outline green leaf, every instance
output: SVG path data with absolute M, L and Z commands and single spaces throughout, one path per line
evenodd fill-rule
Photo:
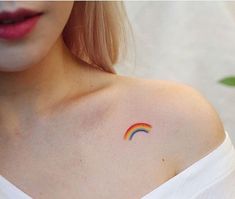
M 235 76 L 229 76 L 231 77 L 226 77 L 220 80 L 219 79 L 219 83 L 224 84 L 230 86 L 235 86 Z

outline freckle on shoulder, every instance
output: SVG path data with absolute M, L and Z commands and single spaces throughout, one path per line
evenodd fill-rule
M 174 98 L 175 104 L 176 119 L 180 125 L 178 127 L 178 137 L 176 138 L 176 142 L 180 143 L 179 147 L 178 156 L 180 164 L 179 170 L 184 170 L 185 168 L 199 160 L 219 146 L 225 139 L 225 135 L 223 123 L 216 109 L 213 105 L 201 92 L 194 88 L 190 86 L 186 85 L 180 85 Z
M 197 89 L 189 85 L 178 82 L 161 80 L 150 80 L 134 78 L 129 79 L 132 90 L 139 98 L 139 103 L 143 101 L 143 106 L 147 104 L 147 108 L 142 109 L 157 110 L 164 110 L 169 113 L 163 117 L 167 120 L 173 119 L 177 125 L 176 131 L 174 139 L 175 143 L 171 154 L 177 154 L 176 159 L 178 159 L 179 167 L 179 171 L 194 163 L 219 146 L 225 140 L 225 135 L 223 123 L 218 112 L 211 102 L 206 98 L 204 94 Z M 160 109 L 156 109 L 158 105 L 164 107 Z M 152 111 L 151 114 L 158 113 L 157 111 Z

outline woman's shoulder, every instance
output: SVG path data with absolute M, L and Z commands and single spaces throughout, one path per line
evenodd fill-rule
M 158 139 L 168 138 L 166 144 L 169 152 L 174 160 L 175 160 L 177 173 L 183 170 L 215 149 L 223 142 L 225 135 L 223 124 L 214 106 L 206 98 L 201 92 L 189 85 L 174 81 L 148 79 L 133 77 L 127 77 L 123 76 L 119 78 L 118 84 L 122 89 L 124 93 L 122 103 L 129 115 L 141 115 L 139 117 L 151 122 L 158 130 L 158 133 L 152 135 L 158 145 Z

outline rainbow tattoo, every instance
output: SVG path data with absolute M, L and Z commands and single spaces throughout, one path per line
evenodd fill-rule
M 134 124 L 128 128 L 126 132 L 125 133 L 123 138 L 126 140 L 132 140 L 133 136 L 138 132 L 150 133 L 148 132 L 151 130 L 152 126 L 150 124 L 144 123 L 136 123 Z

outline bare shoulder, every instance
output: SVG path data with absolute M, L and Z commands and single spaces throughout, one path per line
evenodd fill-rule
M 158 131 L 152 135 L 158 145 L 160 141 L 164 142 L 165 149 L 170 153 L 175 161 L 177 174 L 178 173 L 202 158 L 220 145 L 225 139 L 224 127 L 218 113 L 211 103 L 206 98 L 203 94 L 196 89 L 188 85 L 174 81 L 156 80 L 149 80 L 141 78 L 123 78 L 122 83 L 125 87 L 127 93 L 125 103 L 133 102 L 129 104 L 134 115 L 140 113 L 145 116 L 146 120 L 151 121 L 152 125 L 157 127 Z

